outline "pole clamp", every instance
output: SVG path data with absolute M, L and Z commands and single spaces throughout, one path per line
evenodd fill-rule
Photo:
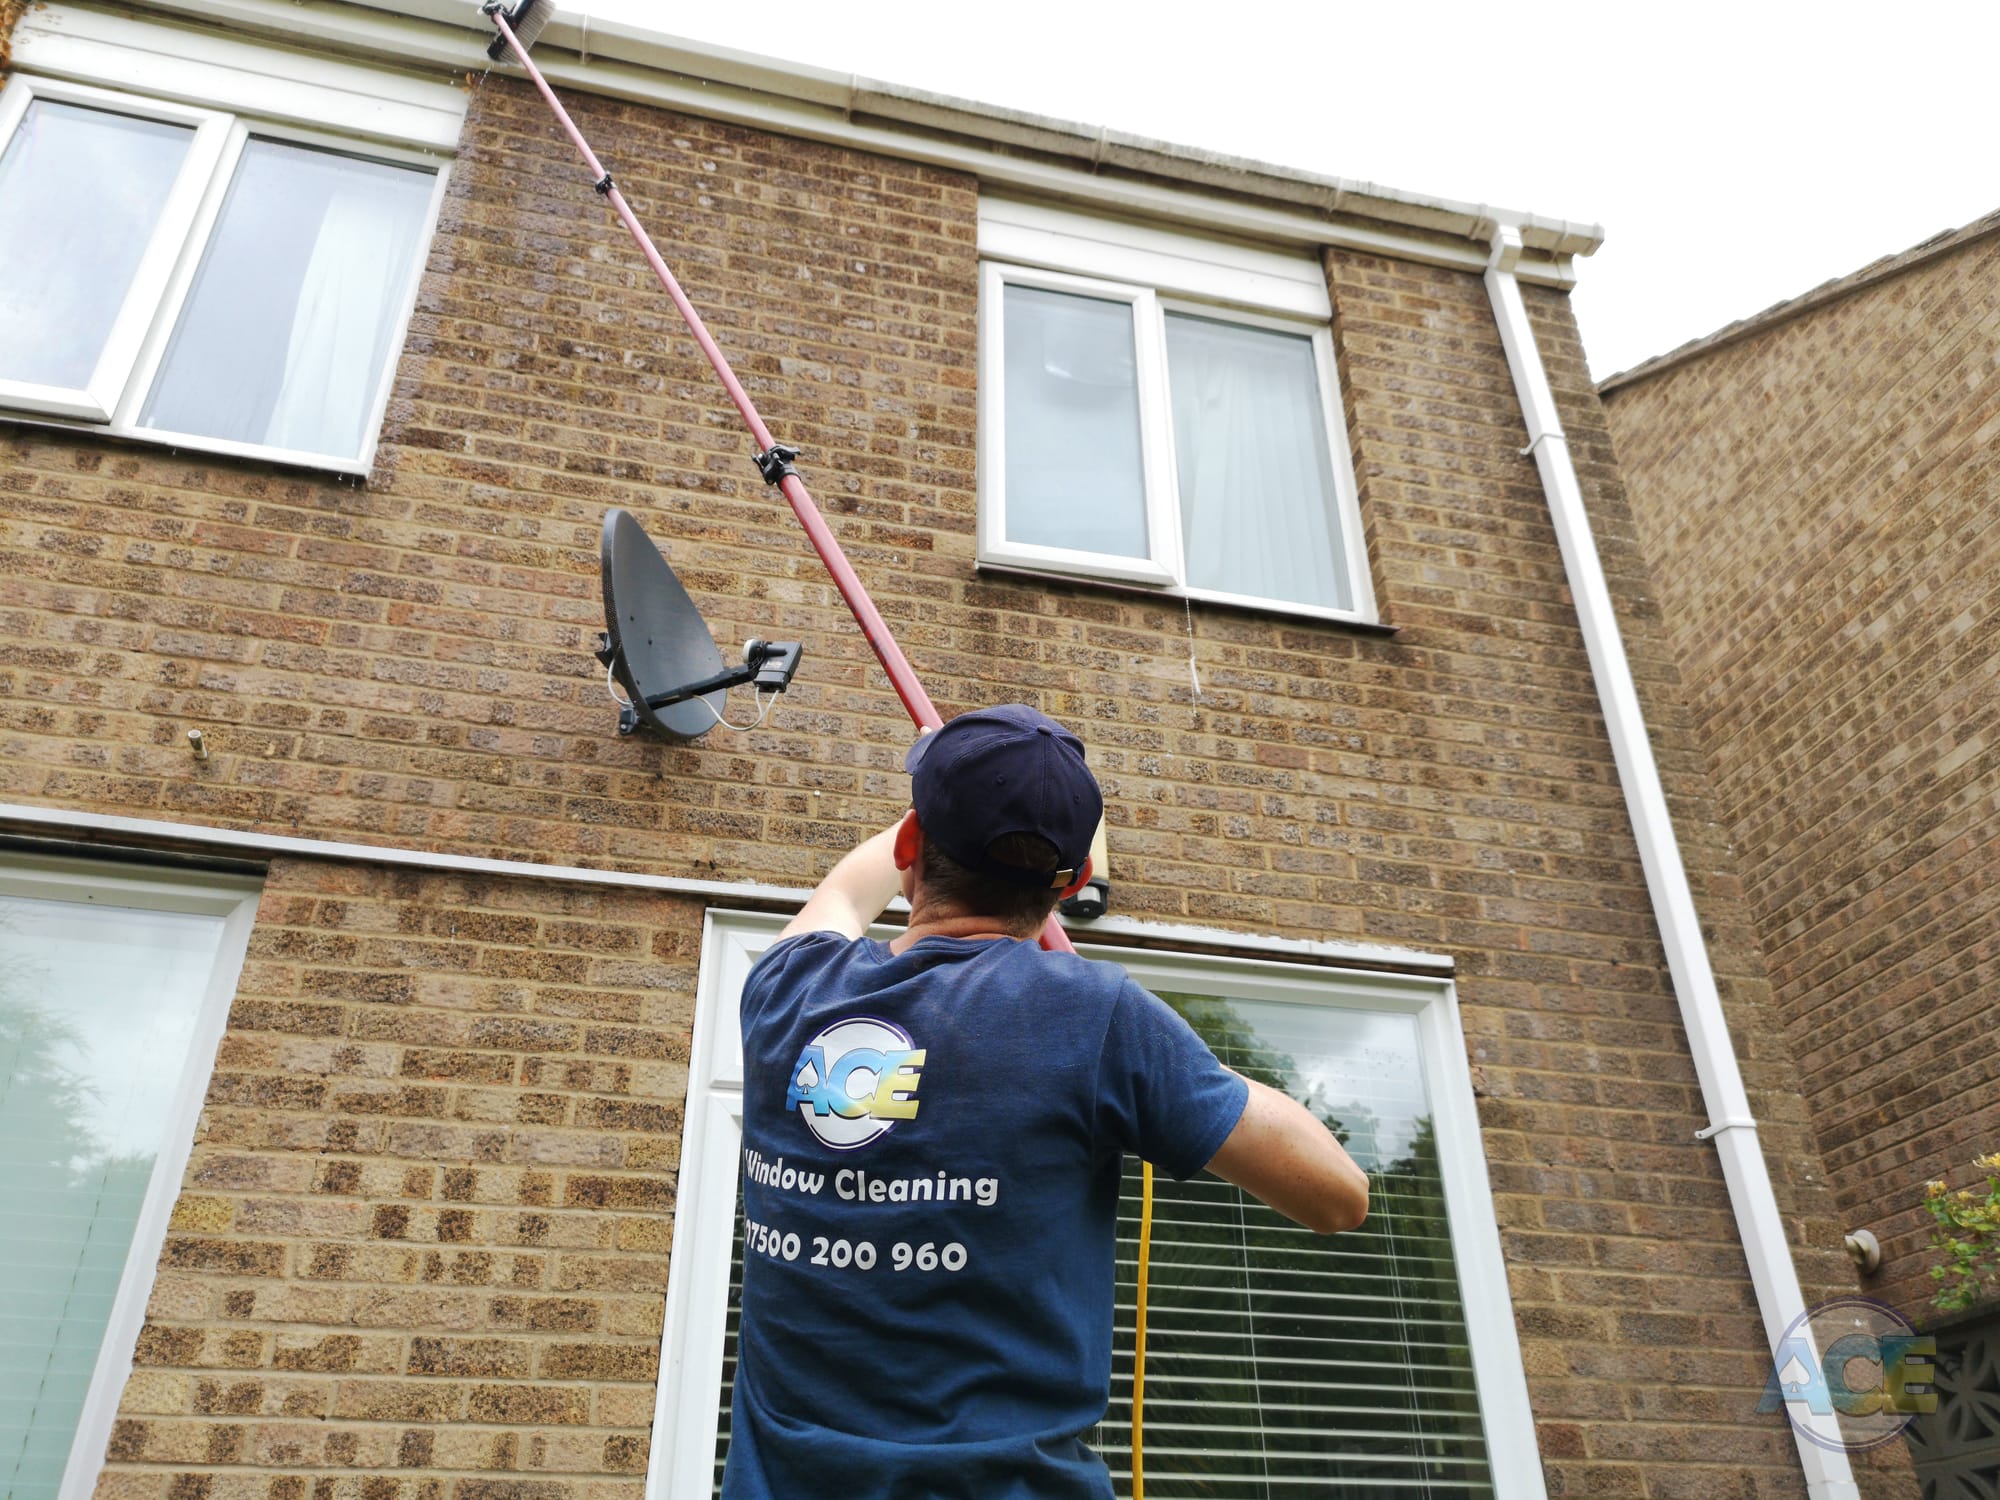
M 774 442 L 768 450 L 755 452 L 754 460 L 766 483 L 773 486 L 779 486 L 784 478 L 798 476 L 794 461 L 800 457 L 800 450 L 788 444 Z
M 599 195 L 608 197 L 614 186 L 612 174 L 607 170 L 601 178 L 594 183 L 594 189 Z

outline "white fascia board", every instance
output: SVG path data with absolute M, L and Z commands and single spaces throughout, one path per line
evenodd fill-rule
M 126 847 L 172 848 L 191 845 L 218 855 L 255 859 L 287 856 L 449 872 L 650 890 L 711 900 L 751 901 L 793 908 L 803 905 L 811 890 L 752 882 L 715 881 L 355 843 L 78 811 L 66 808 L 0 803 L 0 829 L 58 839 L 82 834 L 97 840 L 126 840 Z
M 1440 199 L 1145 140 L 658 34 L 623 23 L 574 21 L 557 15 L 542 34 L 535 60 L 552 84 L 966 172 L 986 184 L 1284 243 L 1341 246 L 1457 269 L 1484 271 L 1487 239 L 1496 225 L 1513 226 L 1533 255 L 1515 268 L 1520 279 L 1561 288 L 1576 283 L 1569 256 L 1591 253 L 1604 238 L 1599 226 Z M 362 54 L 477 73 L 487 69 L 488 24 L 469 0 L 296 0 L 145 0 L 149 8 Z M 1103 165 L 1196 185 L 1186 188 L 1098 174 Z M 1074 166 L 1017 156 L 1023 148 L 1074 160 Z
M 541 43 L 585 56 L 644 61 L 667 71 L 834 107 L 849 115 L 867 113 L 917 126 L 1086 160 L 1093 171 L 1108 164 L 1239 191 L 1263 192 L 1329 212 L 1350 212 L 1485 241 L 1496 223 L 1520 229 L 1527 247 L 1557 255 L 1589 254 L 1603 241 L 1601 226 L 1411 193 L 1384 185 L 1319 174 L 855 75 L 661 34 L 656 28 L 556 14 L 542 32 Z M 361 4 L 462 23 L 467 6 L 451 0 L 355 0 Z
M 0 831 L 72 840 L 94 847 L 110 840 L 123 840 L 126 847 L 170 848 L 192 846 L 220 855 L 254 859 L 289 856 L 472 874 L 650 890 L 726 902 L 754 902 L 784 909 L 800 908 L 811 894 L 808 888 L 697 879 L 337 841 L 22 804 L 0 803 Z M 1362 943 L 1290 938 L 1188 924 L 1160 923 L 1110 915 L 1085 925 L 1064 924 L 1083 941 L 1097 935 L 1177 949 L 1202 948 L 1336 962 L 1421 974 L 1450 974 L 1454 962 L 1447 956 Z M 907 912 L 907 902 L 900 895 L 891 902 L 890 911 Z
M 1336 245 L 1454 269 L 1484 271 L 1483 240 L 1434 240 L 1351 223 L 1336 223 L 1313 211 L 1235 198 L 1221 198 L 1149 181 L 1105 176 L 964 142 L 854 121 L 843 111 L 701 81 L 666 76 L 628 64 L 593 60 L 585 67 L 558 57 L 546 62 L 536 61 L 552 84 L 572 88 L 967 173 L 982 182 L 1030 194 L 1211 229 L 1247 238 L 1301 245 Z M 1517 272 L 1522 279 L 1565 288 L 1577 279 L 1569 261 L 1523 261 Z

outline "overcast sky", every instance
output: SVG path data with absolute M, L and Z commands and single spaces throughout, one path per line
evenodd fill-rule
M 1991 134 L 2000 4 L 1954 0 L 1891 9 L 1878 4 L 1683 3 L 1671 6 L 1242 0 L 1211 6 L 1054 0 L 954 6 L 934 0 L 773 0 L 668 7 L 655 0 L 574 0 L 556 7 L 658 25 L 662 31 L 969 98 L 1427 194 L 1603 224 L 1608 242 L 1580 265 L 1576 307 L 1594 372 L 1601 377 L 2000 207 Z

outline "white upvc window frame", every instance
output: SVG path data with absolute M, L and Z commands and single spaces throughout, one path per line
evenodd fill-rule
M 1087 276 L 1049 267 L 988 259 L 981 261 L 978 324 L 979 349 L 977 562 L 981 567 L 1049 572 L 1152 586 L 1168 597 L 1232 605 L 1274 613 L 1378 624 L 1329 322 L 1282 309 L 1254 308 L 1165 291 L 1144 283 Z M 1306 337 L 1312 346 L 1318 398 L 1333 479 L 1335 511 L 1352 608 L 1342 609 L 1194 587 L 1187 582 L 1175 454 L 1165 320 L 1170 312 Z M 1008 286 L 1028 287 L 1128 303 L 1134 310 L 1135 359 L 1149 556 L 1137 559 L 1010 540 L 1007 536 L 1004 303 Z M 1135 256 L 1130 269 L 1136 274 L 1150 268 Z
M 253 38 L 220 37 L 167 22 L 58 4 L 24 18 L 16 39 L 15 72 L 0 89 L 0 151 L 5 149 L 32 99 L 46 99 L 196 127 L 197 132 L 107 343 L 87 386 L 71 390 L 0 380 L 0 417 L 49 423 L 149 444 L 250 459 L 363 478 L 371 474 L 382 425 L 450 177 L 451 159 L 464 109 L 462 91 L 371 65 L 265 48 Z M 217 225 L 242 154 L 252 136 L 428 171 L 434 180 L 395 317 L 398 334 L 377 375 L 361 450 L 354 454 L 330 454 L 141 426 L 139 421 Z
M 1264 959 L 1082 946 L 1080 954 L 1119 963 L 1141 984 L 1156 990 L 1209 990 L 1234 997 L 1409 1014 L 1416 1020 L 1489 1463 L 1498 1500 L 1547 1500 L 1454 987 L 1449 978 L 1318 967 Z M 782 930 L 786 916 L 710 909 L 705 920 L 654 1424 L 644 1500 L 705 1500 L 712 1494 L 729 1275 L 741 1162 L 743 1078 L 738 999 L 751 966 Z M 888 939 L 900 929 L 883 927 L 870 934 Z
M 90 1500 L 104 1465 L 120 1399 L 129 1378 L 174 1205 L 180 1193 L 201 1112 L 240 977 L 263 884 L 261 877 L 129 865 L 103 859 L 10 854 L 0 857 L 0 896 L 217 916 L 224 923 L 170 1111 L 164 1140 L 148 1183 L 64 1471 L 57 1500 Z
M 225 149 L 231 123 L 228 113 L 165 100 L 152 100 L 63 80 L 17 75 L 0 90 L 0 153 L 4 153 L 34 101 L 69 104 L 193 128 L 193 136 L 95 367 L 83 387 L 62 387 L 0 377 L 0 407 L 100 423 L 111 422 L 132 382 L 132 373 Z M 78 192 L 91 192 L 90 184 L 78 184 Z
M 706 914 L 698 980 L 657 1394 L 644 1500 L 707 1500 L 711 1496 L 719 1425 L 718 1390 L 726 1333 L 729 1272 L 737 1211 L 743 1127 L 743 1060 L 739 1022 L 741 989 L 755 960 L 776 941 L 786 916 L 713 910 Z
M 1308 323 L 1298 319 L 1200 303 L 1185 298 L 1162 296 L 1159 301 L 1164 349 L 1164 316 L 1177 313 L 1309 338 L 1313 353 L 1319 412 L 1324 425 L 1333 479 L 1337 529 L 1346 563 L 1346 574 L 1354 609 L 1340 610 L 1186 585 L 1184 567 L 1176 591 L 1189 599 L 1326 618 L 1376 622 L 1376 609 L 1362 541 L 1362 525 L 1344 421 L 1339 405 L 1337 370 L 1330 327 L 1323 321 Z M 1177 475 L 1169 493 L 1174 505 L 1174 534 L 1177 559 L 1181 543 Z M 1162 365 L 1162 394 L 1171 412 L 1171 375 Z
M 1164 324 L 1156 292 L 1151 288 L 1054 271 L 985 261 L 980 268 L 979 337 L 981 350 L 978 531 L 979 559 L 1163 586 L 1173 585 L 1183 577 L 1169 400 L 1167 396 Z M 1127 304 L 1132 311 L 1148 557 L 1142 559 L 1013 541 L 1007 538 L 1004 409 L 1004 299 L 1007 286 L 1019 286 Z

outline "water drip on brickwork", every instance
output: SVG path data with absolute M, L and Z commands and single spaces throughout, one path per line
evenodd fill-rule
M 1192 690 L 1192 702 L 1197 705 L 1201 702 L 1202 692 L 1196 662 L 1195 636 L 1192 618 L 1191 600 L 1184 596 L 1184 605 L 1188 646 L 1188 661 Z
M 487 64 L 476 76 L 468 74 L 472 84 L 468 100 L 468 114 L 472 102 L 476 100 L 482 89 L 487 77 L 492 71 L 495 61 L 489 57 Z

